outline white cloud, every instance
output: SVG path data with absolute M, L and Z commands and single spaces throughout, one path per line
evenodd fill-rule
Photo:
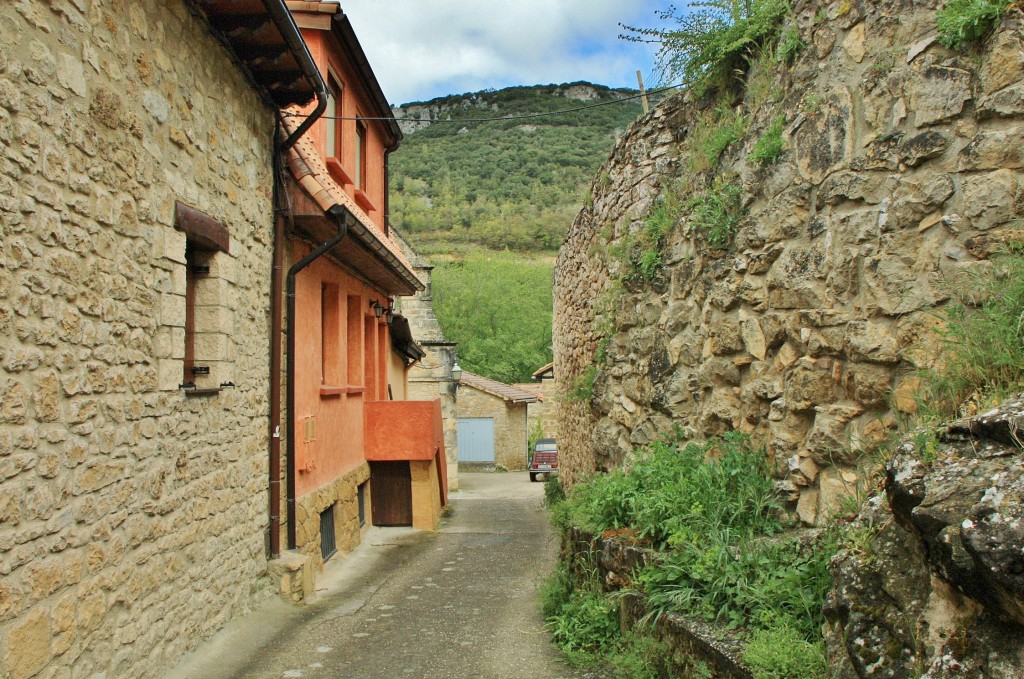
M 647 78 L 652 70 L 652 48 L 619 40 L 620 23 L 648 26 L 656 23 L 655 10 L 667 7 L 668 2 L 657 0 L 526 0 L 508 3 L 483 2 L 479 0 L 344 0 L 342 4 L 387 98 L 395 104 L 482 89 L 584 80 L 611 86 L 636 86 L 635 71 L 640 69 Z

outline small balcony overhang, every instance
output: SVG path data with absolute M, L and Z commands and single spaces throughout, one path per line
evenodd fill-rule
M 448 502 L 447 473 L 441 405 L 440 400 L 428 401 L 372 401 L 364 404 L 364 440 L 366 460 L 371 463 L 378 462 L 408 462 L 412 471 L 412 501 L 413 527 L 436 529 L 441 510 Z

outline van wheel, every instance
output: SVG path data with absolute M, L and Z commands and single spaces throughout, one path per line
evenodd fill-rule
M 532 473 L 532 472 L 528 475 L 530 476 L 530 481 L 534 483 L 537 479 L 538 474 L 536 473 Z

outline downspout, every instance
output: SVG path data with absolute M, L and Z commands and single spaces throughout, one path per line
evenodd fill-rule
M 279 178 L 283 185 L 283 170 L 280 159 L 323 114 L 327 106 L 327 90 L 326 85 L 289 11 L 283 3 L 270 2 L 266 5 L 306 78 L 312 83 L 317 103 L 315 108 L 292 134 L 281 143 L 275 142 L 274 157 L 273 205 L 275 209 L 271 290 L 270 402 L 269 429 L 269 551 L 272 559 L 280 557 L 281 461 L 280 455 L 281 435 L 281 336 L 283 324 L 282 309 L 282 286 L 285 234 L 285 222 L 278 205 L 280 199 Z M 286 377 L 290 384 L 292 377 L 290 371 Z
M 292 266 L 287 273 L 287 315 L 288 319 L 286 356 L 287 402 L 286 406 L 290 424 L 287 428 L 288 442 L 286 468 L 287 515 L 288 550 L 296 549 L 296 519 L 295 506 L 296 496 L 295 481 L 296 473 L 295 466 L 296 434 L 294 425 L 295 401 L 295 302 L 296 298 L 295 285 L 297 275 L 316 260 L 338 245 L 347 235 L 349 227 L 355 223 L 355 218 L 350 211 L 339 203 L 326 210 L 326 214 L 338 224 L 338 232 L 327 241 L 316 248 Z

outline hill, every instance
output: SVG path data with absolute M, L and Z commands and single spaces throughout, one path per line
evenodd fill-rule
M 391 158 L 391 221 L 425 254 L 448 251 L 452 245 L 474 244 L 497 250 L 554 251 L 560 244 L 564 233 L 585 199 L 586 188 L 618 137 L 643 109 L 638 99 L 620 101 L 637 93 L 629 89 L 614 89 L 583 82 L 570 84 L 526 86 L 455 95 L 393 108 L 395 117 L 423 122 L 402 123 L 406 137 Z M 581 109 L 541 116 L 569 109 Z

